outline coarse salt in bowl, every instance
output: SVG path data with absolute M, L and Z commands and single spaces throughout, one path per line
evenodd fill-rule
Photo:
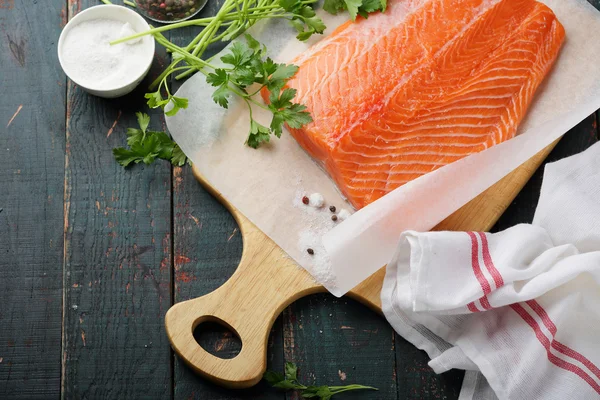
M 118 97 L 129 93 L 141 82 L 148 72 L 154 58 L 155 44 L 153 37 L 149 35 L 121 44 L 112 45 L 108 42 L 150 29 L 144 18 L 134 11 L 122 6 L 114 5 L 99 5 L 84 10 L 71 19 L 62 31 L 58 43 L 58 57 L 62 68 L 69 79 L 88 92 L 99 97 L 110 98 Z

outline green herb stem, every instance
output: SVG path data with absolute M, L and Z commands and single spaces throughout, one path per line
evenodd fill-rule
M 374 387 L 360 385 L 358 384 L 350 384 L 352 385 L 342 386 L 330 386 L 331 391 L 336 393 L 334 394 L 336 394 L 348 391 L 355 390 L 373 390 L 377 391 L 378 389 Z
M 304 41 L 314 34 L 322 34 L 326 27 L 310 5 L 318 0 L 225 0 L 215 17 L 183 21 L 159 27 L 151 27 L 146 31 L 115 40 L 110 44 L 117 44 L 152 34 L 157 43 L 165 47 L 167 51 L 173 53 L 173 59 L 167 68 L 152 82 L 151 89 L 156 91 L 145 94 L 151 108 L 168 107 L 166 113 L 170 117 L 188 105 L 187 99 L 171 95 L 168 78 L 172 75 L 177 79 L 185 78 L 199 71 L 215 89 L 211 97 L 220 106 L 227 108 L 232 95 L 242 98 L 249 108 L 251 116 L 249 137 L 245 143 L 255 148 L 268 141 L 271 135 L 281 136 L 284 124 L 296 129 L 313 121 L 304 105 L 293 102 L 297 90 L 286 87 L 286 83 L 298 70 L 297 66 L 276 63 L 266 56 L 266 47 L 250 36 L 246 36 L 246 44 L 237 40 L 220 59 L 222 63 L 216 66 L 211 63 L 212 58 L 204 59 L 203 55 L 211 44 L 235 39 L 258 21 L 265 19 L 286 19 L 297 32 L 297 39 Z M 323 9 L 334 14 L 341 10 L 348 10 L 353 20 L 359 14 L 365 17 L 368 13 L 385 9 L 386 0 L 324 0 Z M 181 47 L 173 43 L 164 36 L 163 32 L 196 25 L 201 29 L 188 44 Z M 260 107 L 273 115 L 270 126 L 265 126 L 252 119 L 252 106 Z M 268 106 L 254 99 L 265 86 L 270 92 Z M 248 94 L 248 87 L 260 86 Z M 314 387 L 307 387 L 310 392 Z M 344 387 L 343 391 L 352 390 Z

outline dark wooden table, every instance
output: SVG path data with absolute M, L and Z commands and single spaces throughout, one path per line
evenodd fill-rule
M 122 99 L 108 100 L 92 97 L 68 81 L 58 65 L 56 46 L 61 29 L 76 12 L 100 2 L 96 0 L 0 0 L 0 299 L 0 399 L 185 399 L 275 399 L 296 398 L 273 390 L 263 383 L 252 389 L 237 391 L 223 389 L 196 376 L 175 357 L 168 344 L 163 325 L 164 314 L 173 303 L 208 293 L 223 283 L 233 273 L 241 254 L 241 240 L 235 223 L 227 211 L 199 186 L 188 167 L 174 168 L 164 162 L 124 170 L 113 160 L 111 148 L 124 144 L 126 128 L 135 125 L 134 111 L 146 109 L 142 98 L 146 84 Z M 457 399 L 463 372 L 450 372 L 437 377 L 427 366 L 427 357 L 393 332 L 384 319 L 354 301 L 317 294 L 298 301 L 285 310 L 272 329 L 268 356 L 270 368 L 281 370 L 284 360 L 298 363 L 303 381 L 327 384 L 363 383 L 378 387 L 381 391 L 349 394 L 347 399 Z M 538 171 L 499 222 L 496 231 L 532 219 L 543 175 Z M 598 140 L 597 115 L 592 115 L 567 134 L 549 157 L 550 162 L 581 151 Z M 205 326 L 196 334 L 200 343 L 214 353 L 229 357 L 239 352 L 240 344 L 229 332 Z M 150 76 L 155 76 L 169 59 L 161 49 Z M 170 33 L 171 39 L 189 40 L 192 31 Z M 159 112 L 153 112 L 152 128 L 165 127 Z M 218 4 L 211 0 L 202 15 L 213 14 Z

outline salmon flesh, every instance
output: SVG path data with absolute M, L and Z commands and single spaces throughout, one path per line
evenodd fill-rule
M 300 69 L 287 85 L 297 90 L 296 102 L 306 105 L 314 120 L 300 129 L 289 129 L 299 144 L 324 167 L 353 206 L 361 208 L 407 182 L 436 169 L 513 137 L 538 87 L 549 71 L 558 54 L 565 35 L 563 27 L 548 7 L 533 0 L 391 0 L 385 13 L 370 14 L 369 18 L 346 23 L 293 61 Z

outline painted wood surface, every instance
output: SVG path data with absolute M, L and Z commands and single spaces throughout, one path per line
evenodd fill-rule
M 261 384 L 249 391 L 224 390 L 198 377 L 171 354 L 162 325 L 164 313 L 173 302 L 195 297 L 215 289 L 233 273 L 241 254 L 241 241 L 233 217 L 196 183 L 189 168 L 172 168 L 164 163 L 124 170 L 113 161 L 110 149 L 125 142 L 125 128 L 135 125 L 133 112 L 142 109 L 142 89 L 123 99 L 110 101 L 93 98 L 71 85 L 68 90 L 56 58 L 56 40 L 68 16 L 100 1 L 49 0 L 42 6 L 16 0 L 0 0 L 0 157 L 0 387 L 1 399 L 103 398 L 212 399 L 295 399 L 296 395 L 277 392 Z M 394 333 L 381 317 L 353 301 L 320 294 L 299 300 L 286 309 L 273 328 L 269 342 L 268 367 L 282 369 L 284 359 L 298 363 L 301 377 L 309 383 L 366 383 L 380 387 L 381 393 L 356 393 L 339 399 L 457 399 L 462 375 L 459 371 L 437 376 L 428 369 L 426 356 Z M 539 193 L 542 171 L 538 171 L 499 221 L 496 230 L 531 221 Z M 598 140 L 597 116 L 591 116 L 566 135 L 549 157 L 549 161 L 582 151 Z M 240 349 L 237 340 L 228 332 L 212 332 L 208 328 L 196 336 L 212 353 L 230 356 Z M 151 125 L 159 129 L 161 121 L 156 113 Z
M 48 4 L 43 18 L 23 1 L 0 1 L 0 346 L 0 399 L 44 399 L 58 396 L 60 392 L 61 362 L 63 235 L 63 195 L 65 140 L 65 102 L 66 80 L 60 68 L 54 48 L 64 20 L 64 1 Z
M 91 96 L 73 84 L 69 84 L 67 94 L 66 144 L 64 194 L 65 211 L 63 356 L 62 391 L 63 398 L 169 398 L 171 391 L 171 369 L 170 351 L 161 320 L 171 303 L 172 238 L 171 231 L 171 167 L 163 162 L 128 170 L 116 164 L 111 151 L 113 147 L 125 145 L 125 127 L 136 126 L 134 112 L 144 108 L 143 93 L 151 79 L 147 78 L 132 94 L 116 100 L 107 100 Z M 67 16 L 71 18 L 80 10 L 99 3 L 95 0 L 83 0 L 70 3 Z M 165 52 L 160 52 L 154 63 L 152 77 L 166 61 Z M 160 113 L 155 112 L 151 128 L 161 129 Z

